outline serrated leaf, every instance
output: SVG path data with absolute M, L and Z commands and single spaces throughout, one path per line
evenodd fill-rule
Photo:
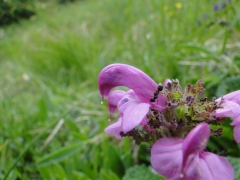
M 123 180 L 165 180 L 165 178 L 164 177 L 154 173 L 150 170 L 150 168 L 144 165 L 136 165 L 133 167 L 129 168 L 123 178 Z

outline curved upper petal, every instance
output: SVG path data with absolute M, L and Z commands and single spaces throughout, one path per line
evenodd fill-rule
M 104 130 L 105 132 L 106 133 L 110 135 L 114 135 L 116 138 L 117 139 L 121 139 L 122 137 L 121 138 L 120 133 L 122 130 L 121 123 L 122 125 L 122 118 L 119 118 L 118 121 L 110 125 Z
M 207 143 L 210 136 L 210 129 L 209 125 L 205 123 L 202 123 L 198 125 L 188 133 L 184 140 L 182 149 L 183 151 L 183 167 L 185 166 L 188 160 L 188 158 L 190 155 L 198 153 L 202 151 L 206 148 Z
M 177 138 L 161 138 L 155 143 L 151 149 L 151 162 L 153 169 L 161 175 L 165 176 L 168 180 L 179 179 L 180 171 L 181 173 L 182 157 L 182 145 L 183 139 Z
M 126 93 L 125 91 L 120 90 L 116 90 L 114 91 L 113 91 L 109 94 L 108 99 L 108 107 L 111 114 L 113 114 L 117 107 L 118 102 L 119 102 Z
M 240 104 L 240 90 L 239 90 L 232 92 L 223 96 L 217 99 L 216 101 L 220 101 L 222 97 L 223 97 L 224 100 L 227 100 L 235 102 L 238 104 Z
M 100 73 L 98 79 L 98 85 L 100 92 L 103 97 L 107 97 L 111 89 L 117 86 L 125 86 L 133 90 L 137 95 L 143 102 L 149 102 L 149 101 L 153 96 L 154 92 L 156 91 L 158 86 L 150 77 L 140 70 L 132 66 L 124 64 L 111 64 L 103 69 Z

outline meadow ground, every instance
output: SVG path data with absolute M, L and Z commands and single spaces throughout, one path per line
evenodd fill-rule
M 110 180 L 147 178 L 158 179 L 149 169 L 149 154 L 144 143 L 138 149 L 130 139 L 116 140 L 103 132 L 104 128 L 108 125 L 109 114 L 107 110 L 107 102 L 101 105 L 101 98 L 97 86 L 97 77 L 102 68 L 111 63 L 126 63 L 134 66 L 144 71 L 157 82 L 163 82 L 165 78 L 178 79 L 183 86 L 189 83 L 194 83 L 199 79 L 204 80 L 207 91 L 205 95 L 211 98 L 240 88 L 240 50 L 240 18 L 239 1 L 233 0 L 225 6 L 214 10 L 213 6 L 217 3 L 221 6 L 220 2 L 213 0 L 193 1 L 181 0 L 177 1 L 139 0 L 86 0 L 61 5 L 54 2 L 36 1 L 36 10 L 37 14 L 28 20 L 0 28 L 0 100 L 0 179 L 81 179 L 85 180 L 92 179 Z M 225 127 L 224 136 L 226 140 L 211 139 L 209 149 L 228 150 L 235 168 L 238 169 L 239 146 L 234 142 L 231 133 L 231 128 Z M 239 177 L 239 172 L 234 175 Z

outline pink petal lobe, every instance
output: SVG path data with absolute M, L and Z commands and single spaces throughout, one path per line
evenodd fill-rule
M 125 106 L 127 106 L 123 113 L 123 117 L 122 128 L 124 133 L 125 133 L 131 130 L 140 124 L 144 119 L 147 113 L 149 112 L 150 104 L 146 103 L 131 102 L 127 102 Z
M 121 138 L 120 133 L 122 130 L 121 123 L 122 125 L 122 118 L 119 118 L 118 121 L 110 125 L 104 130 L 106 134 L 112 135 L 115 136 L 116 139 L 121 139 L 122 137 Z
M 236 127 L 235 125 L 233 132 L 234 131 L 233 135 L 236 142 L 239 143 L 240 143 L 240 121 L 237 125 L 236 123 Z
M 224 180 L 229 179 L 229 180 L 233 179 L 233 169 L 231 165 L 225 157 L 222 157 L 210 152 L 201 152 L 200 155 L 194 155 L 190 158 L 186 168 L 185 166 L 185 169 L 184 174 L 182 179 L 185 180 L 193 180 L 191 179 L 198 180 Z
M 200 164 L 203 173 L 202 174 L 205 179 L 211 179 L 209 178 L 210 176 L 212 180 L 224 180 L 228 179 L 230 180 L 234 179 L 234 172 L 233 168 L 229 162 L 225 157 L 220 156 L 213 153 L 208 152 L 204 152 L 200 155 L 203 157 L 201 157 L 205 163 Z
M 150 77 L 140 70 L 132 66 L 124 64 L 111 64 L 103 69 L 100 73 L 98 79 L 98 84 L 100 92 L 103 97 L 107 97 L 111 89 L 117 86 L 125 86 L 133 90 L 137 95 L 143 102 L 148 102 L 152 98 L 154 93 L 157 89 L 157 85 Z
M 182 149 L 183 151 L 183 167 L 185 166 L 187 162 L 190 155 L 198 153 L 202 151 L 206 148 L 207 143 L 210 136 L 210 130 L 209 125 L 205 123 L 202 123 L 198 125 L 188 133 L 184 140 Z
M 120 90 L 116 90 L 114 91 L 113 91 L 109 94 L 108 99 L 108 107 L 111 114 L 113 114 L 117 107 L 118 102 L 119 102 L 126 93 L 125 91 Z
M 225 95 L 223 97 L 224 100 L 227 100 L 235 102 L 238 104 L 240 104 L 240 90 L 236 91 L 235 91 Z M 216 100 L 216 101 L 220 101 L 222 97 L 221 97 Z
M 151 150 L 151 162 L 153 169 L 161 175 L 165 176 L 168 179 L 179 179 L 180 171 L 181 173 L 182 157 L 182 145 L 183 139 L 173 138 L 161 138 L 154 144 Z
M 206 147 L 207 142 L 210 136 L 210 129 L 208 124 L 206 123 L 202 123 L 198 125 L 188 133 L 184 140 L 183 146 L 183 150 L 186 154 L 186 155 L 197 152 L 204 150 Z
M 240 114 L 240 105 L 232 101 L 227 100 L 223 100 L 225 101 L 222 104 L 223 108 L 217 109 L 213 114 L 217 117 L 227 117 L 234 118 L 239 116 Z

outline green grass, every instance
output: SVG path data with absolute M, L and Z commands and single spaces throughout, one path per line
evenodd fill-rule
M 178 78 L 184 85 L 190 82 L 195 83 L 199 78 L 204 81 L 209 90 L 208 96 L 216 95 L 216 88 L 226 79 L 240 73 L 239 55 L 239 47 L 236 43 L 240 40 L 239 2 L 234 1 L 222 11 L 215 12 L 211 9 L 215 1 L 188 1 L 130 0 L 113 1 L 109 0 L 86 0 L 59 6 L 53 2 L 44 3 L 39 1 L 36 5 L 37 15 L 30 20 L 11 25 L 0 29 L 4 34 L 0 41 L 0 87 L 0 117 L 1 121 L 0 130 L 0 179 L 4 178 L 9 171 L 8 179 L 107 179 L 116 180 L 122 178 L 129 168 L 138 162 L 149 163 L 147 158 L 142 160 L 138 155 L 133 157 L 138 151 L 130 139 L 118 141 L 104 134 L 103 130 L 109 123 L 106 102 L 102 106 L 100 103 L 101 99 L 97 87 L 97 77 L 102 68 L 109 64 L 118 62 L 134 65 L 147 73 L 157 82 L 161 82 L 166 78 Z M 49 143 L 44 143 L 62 118 L 65 120 Z M 220 21 L 228 22 L 228 26 L 221 26 Z M 175 4 L 182 2 L 182 8 L 178 9 Z

